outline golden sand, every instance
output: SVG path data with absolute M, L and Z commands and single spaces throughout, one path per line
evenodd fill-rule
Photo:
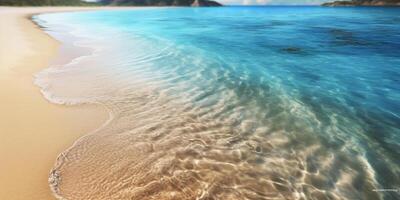
M 21 199 L 54 199 L 48 185 L 48 176 L 58 154 L 68 147 L 79 137 L 101 125 L 108 117 L 107 112 L 103 109 L 93 106 L 69 106 L 55 105 L 48 102 L 41 94 L 38 87 L 33 84 L 33 74 L 48 66 L 49 62 L 57 53 L 59 43 L 43 32 L 29 19 L 32 14 L 46 12 L 67 11 L 99 8 L 92 8 L 60 7 L 54 8 L 47 7 L 35 8 L 20 8 L 0 7 L 0 128 L 0 199 L 8 200 Z

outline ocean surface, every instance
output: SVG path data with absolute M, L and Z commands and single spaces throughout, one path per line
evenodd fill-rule
M 35 75 L 35 81 L 47 99 L 54 103 L 69 104 L 99 103 L 110 111 L 110 120 L 97 130 L 83 137 L 59 156 L 49 179 L 51 187 L 56 196 L 72 200 L 79 199 L 202 199 L 238 200 L 243 199 L 344 199 L 355 200 L 400 199 L 400 8 L 361 8 L 285 7 L 267 7 L 179 8 L 145 8 L 133 10 L 77 12 L 38 15 L 33 18 L 47 32 L 62 43 L 60 55 L 51 66 Z

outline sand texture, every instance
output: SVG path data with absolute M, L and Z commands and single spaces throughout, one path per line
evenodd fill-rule
M 20 8 L 0 7 L 0 97 L 1 101 L 0 106 L 0 198 L 9 200 L 18 199 L 53 199 L 48 184 L 48 176 L 58 154 L 68 147 L 78 138 L 88 132 L 95 129 L 107 120 L 108 115 L 105 110 L 96 106 L 67 106 L 51 104 L 42 96 L 38 88 L 33 83 L 33 74 L 48 66 L 49 62 L 56 56 L 60 44 L 38 28 L 29 18 L 33 14 L 47 12 L 69 11 L 91 9 L 100 9 L 96 8 L 59 7 L 55 8 L 46 7 L 36 8 Z

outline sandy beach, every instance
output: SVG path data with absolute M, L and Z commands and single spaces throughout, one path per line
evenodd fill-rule
M 311 6 L 267 6 L 228 6 L 221 8 L 168 8 L 106 7 L 0 7 L 0 200 L 37 200 L 59 199 L 78 200 L 129 199 L 138 200 L 215 199 L 231 200 L 244 199 L 352 199 L 375 200 L 400 199 L 396 190 L 400 182 L 400 100 L 400 72 L 400 25 L 398 8 L 354 7 L 348 9 Z M 82 10 L 139 9 L 130 11 L 81 12 Z M 49 12 L 62 12 L 55 14 L 37 14 Z
M 48 185 L 48 176 L 58 154 L 71 145 L 82 135 L 95 129 L 107 120 L 108 114 L 104 109 L 96 106 L 66 106 L 51 104 L 42 96 L 38 88 L 33 83 L 33 74 L 48 66 L 49 62 L 56 56 L 60 44 L 38 28 L 29 18 L 33 14 L 47 12 L 74 11 L 78 10 L 101 9 L 105 8 L 52 7 L 20 8 L 0 7 L 0 94 L 1 101 L 0 108 L 1 112 L 0 117 L 0 199 L 12 200 L 17 199 L 54 199 Z

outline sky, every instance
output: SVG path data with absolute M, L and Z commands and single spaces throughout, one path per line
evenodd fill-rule
M 223 4 L 230 5 L 318 5 L 325 2 L 334 1 L 332 0 L 215 0 Z M 84 0 L 87 1 L 94 2 L 99 0 Z
M 289 5 L 318 5 L 322 3 L 331 1 L 333 0 L 216 0 L 219 2 L 224 4 L 243 5 Z

